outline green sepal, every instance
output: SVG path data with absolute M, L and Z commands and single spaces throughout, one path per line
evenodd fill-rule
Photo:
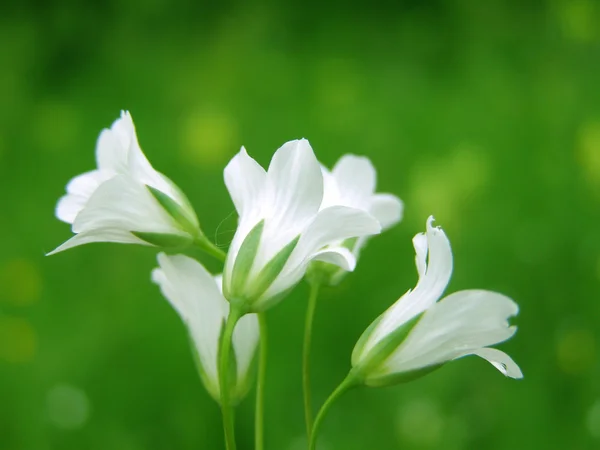
M 402 343 L 424 314 L 423 312 L 409 320 L 391 332 L 378 342 L 373 348 L 369 350 L 366 356 L 361 355 L 363 361 L 357 361 L 356 369 L 365 374 L 365 378 L 368 378 L 370 374 L 377 372 L 382 364 Z M 371 328 L 369 335 L 373 332 L 375 326 L 370 326 L 365 333 Z M 363 349 L 368 337 L 368 335 L 362 344 Z M 382 320 L 381 316 L 376 321 Z
M 231 280 L 224 280 L 224 295 L 230 302 L 234 299 L 242 299 L 247 297 L 245 294 L 245 286 L 256 256 L 260 243 L 264 226 L 264 220 L 259 221 L 244 239 L 237 254 L 231 274 L 230 273 Z
M 444 363 L 429 366 L 422 368 L 399 373 L 393 373 L 388 375 L 367 377 L 364 378 L 363 382 L 366 386 L 373 387 L 385 387 L 412 381 L 428 374 L 438 369 L 444 365 Z
M 161 247 L 167 249 L 182 249 L 188 247 L 193 241 L 192 237 L 188 235 L 181 235 L 165 233 L 131 231 L 131 234 L 154 246 Z
M 182 229 L 190 234 L 195 235 L 199 232 L 199 226 L 195 216 L 191 219 L 185 209 L 169 196 L 161 191 L 150 186 L 146 185 L 146 187 L 152 195 L 157 201 Z M 193 223 L 195 219 L 196 223 Z
M 280 274 L 299 241 L 300 236 L 297 236 L 274 256 L 262 269 L 256 277 L 252 281 L 250 288 L 250 292 L 248 296 L 253 303 L 263 295 Z
M 357 365 L 364 348 L 367 342 L 373 331 L 383 318 L 383 314 L 374 320 L 362 334 L 356 344 L 352 352 L 351 358 L 351 362 L 353 366 Z

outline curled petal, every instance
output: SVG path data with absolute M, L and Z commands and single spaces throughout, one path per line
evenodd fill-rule
M 433 217 L 430 217 L 427 222 L 427 230 L 425 236 L 417 235 L 413 241 L 416 253 L 416 263 L 420 278 L 414 290 L 408 292 L 389 308 L 367 344 L 365 348 L 371 348 L 385 336 L 409 320 L 431 307 L 442 295 L 450 279 L 452 271 L 452 254 L 449 241 L 442 229 L 432 225 Z M 428 263 L 425 262 L 425 258 L 428 253 Z
M 314 260 L 326 262 L 337 266 L 346 271 L 353 271 L 356 266 L 356 259 L 351 251 L 344 247 L 327 247 L 327 248 L 319 251 L 314 254 L 312 258 Z
M 381 227 L 378 221 L 368 213 L 359 209 L 340 206 L 334 206 L 320 211 L 314 220 L 302 235 L 295 251 L 291 259 L 290 265 L 294 265 L 299 264 L 324 247 L 349 238 L 377 234 L 381 231 Z

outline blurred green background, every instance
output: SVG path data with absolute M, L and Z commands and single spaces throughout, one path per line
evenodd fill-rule
M 411 240 L 432 213 L 452 240 L 456 271 L 448 291 L 480 287 L 501 291 L 521 304 L 517 337 L 502 346 L 523 367 L 523 381 L 505 379 L 487 363 L 476 358 L 463 359 L 410 384 L 386 389 L 365 389 L 351 392 L 336 405 L 324 426 L 321 449 L 448 449 L 600 449 L 600 212 L 600 2 L 592 0 L 514 1 L 443 0 L 385 2 L 379 5 L 359 2 L 209 2 L 149 0 L 128 2 L 8 1 L 0 6 L 0 162 L 2 252 L 0 256 L 0 450 L 93 449 L 223 449 L 219 410 L 198 381 L 181 321 L 148 279 L 157 252 L 133 246 L 94 244 L 48 258 L 43 255 L 70 236 L 69 227 L 54 218 L 54 206 L 70 177 L 93 168 L 96 135 L 128 108 L 134 117 L 141 145 L 154 166 L 180 184 L 194 205 L 206 231 L 225 247 L 236 228 L 233 207 L 222 181 L 222 169 L 242 144 L 265 166 L 278 145 L 293 138 L 307 137 L 321 160 L 329 165 L 346 152 L 368 155 L 379 170 L 379 190 L 397 193 L 406 203 L 405 221 L 371 242 L 355 272 L 336 290 L 325 291 L 318 306 L 313 356 L 315 405 L 320 403 L 346 373 L 353 343 L 371 321 L 417 281 Z M 267 404 L 267 449 L 305 449 L 300 379 L 301 332 L 307 289 L 303 284 L 269 315 L 271 338 Z M 238 412 L 239 449 L 252 449 L 253 402 L 250 396 Z M 219 265 L 205 257 L 209 269 L 219 271 Z

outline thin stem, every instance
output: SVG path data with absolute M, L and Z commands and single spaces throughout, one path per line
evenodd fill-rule
M 267 356 L 267 328 L 266 315 L 264 312 L 258 313 L 258 317 L 260 330 L 260 338 L 259 361 L 256 396 L 255 423 L 255 450 L 263 450 L 264 446 L 264 393 L 266 376 Z
M 233 333 L 236 324 L 242 315 L 239 310 L 231 307 L 229 315 L 226 322 L 222 337 L 219 358 L 219 373 L 220 399 L 224 431 L 227 450 L 235 450 L 236 448 L 233 405 L 230 399 L 230 386 L 229 381 L 230 359 Z
M 309 442 L 309 450 L 316 450 L 316 446 L 319 430 L 324 419 L 329 410 L 335 401 L 339 399 L 343 394 L 359 384 L 359 380 L 352 371 L 351 371 L 325 402 L 319 411 L 317 415 Z
M 302 375 L 305 419 L 307 438 L 310 442 L 311 437 L 313 418 L 311 396 L 310 369 L 310 357 L 313 321 L 315 312 L 319 289 L 319 285 L 316 281 L 310 284 L 310 290 L 306 314 L 305 322 L 303 348 L 303 358 Z
M 214 257 L 222 262 L 224 262 L 226 258 L 226 253 L 210 241 L 204 234 L 201 234 L 194 239 L 194 244 L 203 251 Z

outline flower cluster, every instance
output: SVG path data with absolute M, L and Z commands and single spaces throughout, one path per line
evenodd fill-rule
M 224 181 L 239 217 L 237 229 L 226 253 L 211 242 L 202 231 L 197 215 L 183 192 L 172 181 L 154 169 L 140 148 L 131 115 L 124 111 L 109 129 L 102 130 L 96 145 L 97 169 L 72 178 L 56 208 L 56 217 L 72 225 L 73 236 L 49 254 L 53 254 L 85 243 L 108 242 L 150 245 L 162 250 L 151 277 L 187 327 L 200 377 L 209 393 L 222 407 L 227 449 L 235 449 L 232 409 L 252 387 L 259 344 L 265 337 L 264 313 L 279 303 L 305 277 L 315 290 L 307 312 L 305 356 L 309 355 L 314 303 L 319 285 L 335 286 L 355 267 L 368 238 L 401 222 L 404 204 L 395 195 L 376 192 L 376 171 L 367 157 L 343 155 L 331 171 L 319 163 L 307 139 L 288 141 L 275 152 L 266 171 L 242 148 L 224 169 Z M 316 432 L 331 402 L 353 385 L 382 386 L 409 381 L 466 355 L 479 355 L 508 377 L 522 378 L 521 370 L 507 354 L 489 346 L 508 340 L 517 330 L 507 321 L 519 311 L 517 305 L 505 295 L 483 290 L 459 291 L 440 300 L 451 276 L 453 261 L 449 240 L 430 216 L 426 223 L 426 231 L 413 237 L 419 282 L 369 325 L 352 352 L 350 373 L 321 410 L 316 420 L 312 421 L 307 356 L 305 360 L 305 410 L 310 449 L 316 446 Z M 194 245 L 224 262 L 222 275 L 210 274 L 199 261 L 183 254 Z M 260 412 L 264 366 L 259 368 L 258 407 Z M 257 417 L 256 448 L 262 448 L 262 430 Z M 260 359 L 265 358 L 262 344 Z

